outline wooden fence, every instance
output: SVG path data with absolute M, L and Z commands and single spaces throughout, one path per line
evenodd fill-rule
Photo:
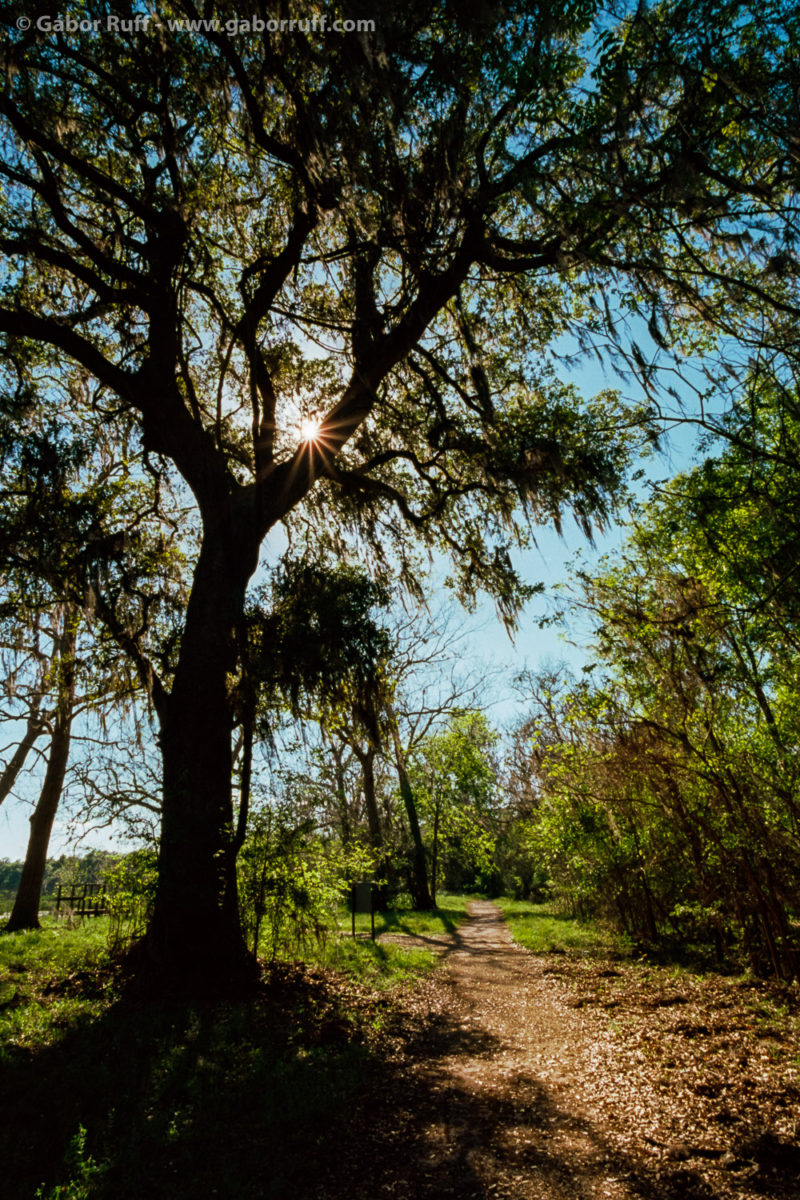
M 59 884 L 56 899 L 55 912 L 59 915 L 98 916 L 107 913 L 105 884 L 89 884 L 71 885 L 68 889 Z

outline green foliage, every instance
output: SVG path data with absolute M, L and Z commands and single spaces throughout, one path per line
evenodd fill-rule
M 154 904 L 157 884 L 157 852 L 151 848 L 143 848 L 124 855 L 105 876 L 107 905 L 110 921 L 110 936 L 113 947 L 123 947 L 144 934 Z
M 245 1003 L 196 1008 L 139 1001 L 119 1004 L 107 952 L 109 920 L 101 918 L 71 929 L 55 924 L 42 931 L 0 937 L 0 1152 L 8 1194 L 51 1200 L 133 1200 L 167 1191 L 178 1200 L 189 1200 L 205 1188 L 229 1197 L 246 1190 L 262 1196 L 267 1175 L 272 1196 L 295 1195 L 307 1166 L 313 1193 L 313 1166 L 322 1152 L 338 1153 L 349 1124 L 353 1102 L 387 1061 L 381 1035 L 392 1018 L 390 988 L 409 985 L 434 967 L 436 957 L 427 947 L 372 943 L 367 938 L 333 937 L 311 947 L 312 969 L 277 964 L 257 999 Z M 446 896 L 438 913 L 387 913 L 386 927 L 395 932 L 445 933 L 465 916 L 466 897 Z
M 343 893 L 354 879 L 370 875 L 373 867 L 373 855 L 355 842 L 345 848 L 321 842 L 310 820 L 295 825 L 287 813 L 266 808 L 252 819 L 249 833 L 238 859 L 239 885 L 243 924 L 248 941 L 255 953 L 261 951 L 272 961 L 279 957 L 312 957 L 335 923 L 337 910 Z
M 69 1180 L 52 1188 L 42 1185 L 36 1192 L 36 1200 L 89 1200 L 92 1196 L 97 1194 L 99 1179 L 107 1168 L 105 1164 L 98 1164 L 86 1150 L 86 1128 L 81 1124 L 70 1142 L 64 1160 L 64 1167 Z
M 147 889 L 143 883 L 136 881 L 132 864 L 147 857 L 150 851 L 135 851 L 126 856 L 114 851 L 92 849 L 80 854 L 63 854 L 56 858 L 48 858 L 45 867 L 40 910 L 48 912 L 54 909 L 59 888 L 66 894 L 73 889 L 79 890 L 84 885 L 103 885 L 112 893 L 129 890 L 134 895 L 143 894 Z M 0 859 L 0 904 L 5 903 L 11 904 L 22 873 L 23 862 Z M 113 893 L 109 898 L 113 905 L 114 899 Z
M 410 907 L 392 906 L 375 913 L 375 926 L 376 936 L 386 933 L 402 933 L 412 935 L 436 934 L 441 935 L 454 933 L 460 924 L 467 920 L 467 905 L 474 896 L 440 892 L 438 896 L 438 902 L 435 908 L 419 911 Z M 362 934 L 370 931 L 370 918 L 368 914 L 356 914 L 356 932 Z M 350 928 L 350 918 L 340 917 L 340 927 L 345 931 Z
M 455 710 L 447 716 L 446 723 L 415 746 L 409 764 L 409 772 L 431 858 L 439 862 L 445 886 L 451 889 L 467 886 L 483 889 L 493 872 L 496 839 L 491 812 L 496 801 L 497 765 L 495 749 L 499 737 L 482 712 Z
M 226 909 L 230 875 L 216 869 L 231 843 L 229 732 L 252 709 L 253 693 L 230 685 L 244 655 L 246 591 L 266 535 L 284 522 L 294 548 L 367 561 L 376 577 L 393 562 L 412 591 L 420 548 L 450 555 L 455 590 L 467 605 L 485 588 L 511 625 L 529 593 L 511 558 L 539 522 L 559 523 L 571 511 L 584 531 L 603 527 L 626 493 L 626 472 L 639 441 L 655 437 L 649 404 L 626 408 L 608 390 L 583 403 L 555 369 L 564 335 L 576 335 L 586 350 L 613 342 L 652 384 L 643 351 L 622 332 L 620 314 L 643 314 L 656 344 L 669 343 L 674 314 L 722 322 L 752 295 L 785 308 L 792 286 L 798 17 L 790 5 L 753 7 L 735 0 L 666 0 L 654 6 L 511 2 L 479 11 L 422 4 L 387 6 L 373 34 L 346 38 L 177 28 L 153 20 L 131 37 L 98 37 L 89 22 L 54 38 L 9 22 L 3 61 L 0 331 L 7 390 L 18 422 L 35 398 L 41 437 L 28 464 L 36 486 L 56 477 L 49 456 L 78 441 L 125 476 L 134 459 L 135 521 L 96 520 L 80 494 L 58 485 L 53 524 L 75 569 L 76 605 L 91 607 L 135 668 L 162 721 L 165 831 L 160 862 L 184 897 L 157 917 L 179 948 L 184 910 L 202 901 L 208 924 Z M 185 518 L 179 494 L 192 497 L 199 534 L 191 597 L 182 604 L 179 563 L 158 556 Z M 240 942 L 233 922 L 207 941 L 224 962 Z M 118 0 L 114 14 L 137 25 L 139 0 Z M 316 436 L 301 437 L 300 421 L 318 418 Z M 59 537 L 41 560 L 60 560 Z M 83 436 L 58 439 L 73 424 Z M 310 662 L 312 677 L 331 664 Z
M 4 1186 L 10 1195 L 55 1200 L 134 1199 L 163 1192 L 187 1200 L 207 1188 L 232 1196 L 245 1187 L 262 1195 L 266 1177 L 277 1194 L 288 1196 L 307 1157 L 307 1146 L 331 1129 L 332 1145 L 342 1133 L 339 1123 L 370 1068 L 368 1041 L 382 1014 L 365 1008 L 359 991 L 300 970 L 276 976 L 271 990 L 250 1005 L 223 1005 L 213 1010 L 143 1003 L 114 1005 L 115 989 L 93 938 L 101 922 L 59 935 L 56 951 L 51 931 L 0 938 L 0 962 L 11 963 L 18 993 L 12 1005 L 2 992 L 0 1135 Z M 49 944 L 47 969 L 42 969 L 43 944 Z M 376 983 L 387 974 L 378 966 Z
M 536 715 L 520 732 L 539 791 L 532 817 L 535 852 L 579 911 L 604 911 L 643 943 L 707 943 L 720 961 L 731 956 L 745 960 L 756 973 L 792 977 L 800 973 L 800 907 L 796 745 L 800 736 L 796 695 L 800 601 L 794 568 L 799 544 L 796 456 L 800 443 L 797 394 L 761 373 L 749 380 L 745 401 L 726 422 L 728 443 L 701 465 L 673 480 L 642 510 L 623 554 L 606 562 L 600 574 L 582 577 L 583 603 L 595 620 L 598 669 L 582 682 L 536 681 Z
M 376 738 L 383 669 L 391 650 L 388 634 L 376 621 L 373 610 L 388 606 L 388 588 L 371 580 L 364 570 L 340 564 L 333 568 L 320 563 L 298 562 L 286 559 L 271 581 L 270 595 L 257 596 L 246 617 L 249 641 L 246 684 L 264 687 L 266 702 L 274 707 L 282 697 L 298 713 L 302 701 L 311 704 L 326 724 L 336 726 L 337 711 L 346 706 Z

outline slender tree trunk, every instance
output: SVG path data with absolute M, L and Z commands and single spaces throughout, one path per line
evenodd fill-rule
M 160 991 L 178 990 L 192 995 L 238 989 L 255 976 L 256 964 L 246 947 L 240 920 L 236 879 L 237 840 L 232 799 L 232 747 L 233 709 L 228 679 L 236 664 L 234 632 L 241 620 L 248 572 L 241 570 L 241 558 L 220 534 L 205 537 L 195 573 L 178 664 L 171 693 L 161 703 L 160 719 L 163 766 L 163 796 L 158 885 L 154 909 L 137 965 L 139 977 Z
M 339 806 L 339 825 L 342 835 L 342 846 L 349 846 L 353 838 L 353 832 L 350 826 L 350 812 L 347 802 L 347 790 L 344 779 L 344 764 L 342 760 L 342 748 L 331 742 L 331 752 L 333 756 L 334 774 L 336 781 L 336 799 Z
M 636 869 L 639 876 L 644 904 L 644 916 L 647 935 L 653 943 L 657 943 L 659 939 L 659 931 L 655 911 L 654 901 L 645 866 L 645 857 L 642 852 L 637 828 L 635 823 L 629 816 L 628 821 L 632 832 L 637 858 L 637 865 Z
M 434 810 L 433 839 L 431 866 L 431 883 L 430 892 L 433 905 L 436 906 L 437 880 L 438 854 L 440 813 L 440 804 L 437 798 Z
M 236 855 L 241 850 L 247 835 L 247 827 L 249 819 L 251 791 L 252 769 L 252 761 L 255 715 L 253 706 L 248 704 L 243 723 L 242 746 L 242 764 L 241 771 L 239 809 L 233 849 Z
M 75 652 L 78 624 L 77 612 L 64 605 L 62 631 L 57 640 L 55 663 L 57 675 L 57 703 L 47 767 L 39 798 L 30 820 L 30 832 L 24 865 L 12 912 L 6 927 L 9 932 L 39 928 L 39 909 L 50 838 L 63 787 L 68 762 L 75 693 Z
M 375 745 L 368 745 L 365 751 L 358 746 L 353 744 L 352 748 L 360 764 L 362 773 L 362 787 L 368 824 L 370 845 L 374 849 L 378 850 L 382 848 L 384 842 L 376 796 L 374 762 L 376 753 Z
M 25 733 L 0 777 L 0 805 L 11 791 L 31 749 L 42 732 L 45 726 L 39 710 L 39 700 L 37 699 L 33 708 L 28 716 Z
M 426 858 L 419 823 L 415 799 L 405 764 L 405 756 L 400 738 L 395 711 L 392 705 L 387 705 L 387 712 L 395 753 L 396 765 L 402 797 L 408 818 L 413 847 L 412 870 L 412 899 L 416 910 L 426 910 L 434 907 L 428 884 Z

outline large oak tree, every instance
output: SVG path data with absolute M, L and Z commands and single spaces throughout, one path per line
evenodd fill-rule
M 116 634 L 134 657 L 158 715 L 164 767 L 159 889 L 146 946 L 159 980 L 239 977 L 248 967 L 235 900 L 230 734 L 236 707 L 237 632 L 264 536 L 293 514 L 405 562 L 408 531 L 453 554 L 461 590 L 487 585 L 509 616 L 521 594 L 507 552 L 525 530 L 516 514 L 555 522 L 570 508 L 585 527 L 604 520 L 620 485 L 628 448 L 612 396 L 582 402 L 549 368 L 546 347 L 577 322 L 615 321 L 608 289 L 628 286 L 638 300 L 674 283 L 682 305 L 703 291 L 703 270 L 735 272 L 742 232 L 764 211 L 771 238 L 788 168 L 770 119 L 787 83 L 788 41 L 779 6 L 677 1 L 609 9 L 589 0 L 485 6 L 473 15 L 436 0 L 414 0 L 382 10 L 370 35 L 275 31 L 275 18 L 302 16 L 288 4 L 271 4 L 263 33 L 235 31 L 227 4 L 159 3 L 159 17 L 127 34 L 103 32 L 107 14 L 133 22 L 139 5 L 111 0 L 84 6 L 101 30 L 10 30 L 3 49 L 1 251 L 5 261 L 0 327 L 15 354 L 38 342 L 99 383 L 96 404 L 135 413 L 151 468 L 181 476 L 195 500 L 203 532 L 174 670 L 158 672 L 132 627 L 116 621 Z M 216 16 L 219 23 L 190 31 L 170 24 Z

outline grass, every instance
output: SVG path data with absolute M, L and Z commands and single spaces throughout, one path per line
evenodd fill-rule
M 551 904 L 539 904 L 502 898 L 495 901 L 502 909 L 514 940 L 534 953 L 611 957 L 630 954 L 630 947 L 623 937 L 597 922 L 579 920 L 557 912 Z
M 405 948 L 394 944 L 339 938 L 330 940 L 315 956 L 315 962 L 341 972 L 351 980 L 373 988 L 385 989 L 408 983 L 431 970 L 436 964 L 437 956 L 432 951 L 418 947 Z
M 307 964 L 325 967 L 341 972 L 349 981 L 376 989 L 387 990 L 410 982 L 434 968 L 438 958 L 438 947 L 433 940 L 452 933 L 467 917 L 467 905 L 471 897 L 453 894 L 440 894 L 440 907 L 430 911 L 420 912 L 399 908 L 375 913 L 375 936 L 377 940 L 384 934 L 408 934 L 423 939 L 432 938 L 432 949 L 422 945 L 406 945 L 370 939 L 371 923 L 369 914 L 356 914 L 356 938 L 351 937 L 352 917 L 343 905 L 337 915 L 338 924 L 320 943 L 310 937 L 296 953 L 289 956 L 302 958 Z M 261 943 L 265 948 L 268 939 L 266 935 Z
M 415 912 L 409 909 L 389 909 L 375 913 L 375 936 L 385 933 L 404 933 L 416 935 L 453 933 L 460 924 L 467 919 L 467 904 L 476 897 L 439 892 L 437 908 L 429 911 Z M 356 933 L 370 933 L 370 914 L 356 914 Z M 344 908 L 340 911 L 339 925 L 341 932 L 349 932 L 351 928 L 351 916 Z
M 72 927 L 54 918 L 44 918 L 42 930 L 0 935 L 0 1064 L 7 1058 L 11 1047 L 34 1049 L 57 1043 L 71 1027 L 85 1016 L 98 1013 L 108 1004 L 113 996 L 108 946 L 108 918 L 96 918 Z
M 312 955 L 315 964 L 338 972 L 308 970 L 298 964 L 277 965 L 264 992 L 253 1000 L 207 1007 L 130 1000 L 121 993 L 108 949 L 108 918 L 96 918 L 72 927 L 47 918 L 41 931 L 0 936 L 0 1158 L 7 1195 L 23 1200 L 192 1200 L 199 1195 L 234 1200 L 292 1200 L 318 1191 L 318 1162 L 339 1156 L 354 1106 L 375 1087 L 392 1092 L 394 1066 L 381 1047 L 392 1012 L 391 990 L 433 969 L 437 957 L 429 948 L 336 935 Z M 378 916 L 376 931 L 440 934 L 450 932 L 466 915 L 466 898 L 446 896 L 437 912 L 418 914 L 399 910 Z M 362 933 L 368 929 L 368 917 L 357 922 Z
M 102 917 L 87 919 L 78 923 L 45 916 L 40 930 L 3 935 L 0 939 L 0 971 L 20 972 L 24 970 L 27 975 L 36 978 L 47 977 L 56 969 L 59 974 L 83 967 L 107 957 L 107 947 L 109 932 L 109 917 Z
M 6 1062 L 0 1087 L 0 1151 L 8 1194 L 24 1200 L 140 1200 L 143 1196 L 188 1200 L 197 1196 L 289 1197 L 313 1168 L 307 1149 L 335 1132 L 341 1137 L 343 1117 L 370 1069 L 370 1052 L 346 998 L 299 977 L 288 981 L 284 992 L 245 1003 L 198 1009 L 187 1006 L 117 1002 L 74 1022 L 59 1044 L 14 1050 Z

